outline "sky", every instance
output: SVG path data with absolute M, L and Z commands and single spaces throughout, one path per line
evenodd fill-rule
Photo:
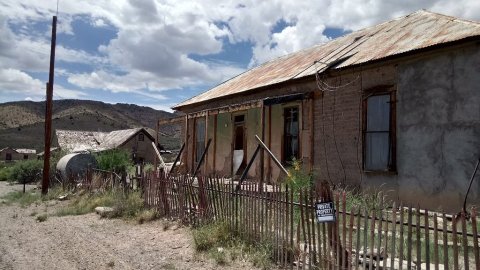
M 48 80 L 52 16 L 58 14 L 57 39 L 55 68 L 54 99 L 82 99 L 95 100 L 111 103 L 130 103 L 170 111 L 172 106 L 209 89 L 248 69 L 280 56 L 328 41 L 342 35 L 423 9 L 466 19 L 480 21 L 480 0 L 405 0 L 401 1 L 385 0 L 269 0 L 224 1 L 220 0 L 186 1 L 174 0 L 59 0 L 57 14 L 57 0 L 0 0 L 0 102 L 27 100 L 40 101 L 45 100 L 45 85 Z

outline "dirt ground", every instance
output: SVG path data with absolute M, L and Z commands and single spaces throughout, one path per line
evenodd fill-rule
M 116 219 L 103 219 L 94 214 L 58 217 L 54 215 L 57 209 L 67 202 L 48 201 L 24 208 L 17 205 L 8 205 L 0 202 L 0 269 L 253 269 L 252 265 L 248 262 L 238 261 L 225 265 L 218 265 L 205 255 L 195 253 L 190 229 L 173 224 L 168 229 L 164 228 L 165 221 L 157 221 L 140 225 L 133 222 Z M 11 186 L 4 182 L 0 182 L 0 197 L 13 190 L 21 190 L 22 186 Z M 35 216 L 45 212 L 49 214 L 47 220 L 43 222 L 37 222 Z

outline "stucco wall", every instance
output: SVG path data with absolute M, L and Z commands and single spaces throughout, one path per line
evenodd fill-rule
M 398 66 L 398 139 L 397 143 L 398 147 L 399 191 L 399 198 L 410 201 L 419 201 L 423 204 L 433 208 L 439 206 L 454 211 L 459 211 L 476 161 L 480 156 L 480 47 L 476 45 L 426 59 L 408 62 Z M 469 197 L 471 202 L 480 203 L 480 177 L 477 177 Z

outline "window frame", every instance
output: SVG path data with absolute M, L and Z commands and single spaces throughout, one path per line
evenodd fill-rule
M 382 85 L 365 90 L 362 99 L 362 170 L 366 173 L 397 173 L 396 150 L 396 92 L 394 86 L 390 85 Z M 380 169 L 366 169 L 366 158 L 367 154 L 366 141 L 368 114 L 367 116 L 368 104 L 368 98 L 375 96 L 380 96 L 382 95 L 386 95 L 390 97 L 390 101 L 389 102 L 390 106 L 389 129 L 389 158 L 387 166 L 384 170 Z
M 141 132 L 138 136 L 138 141 L 144 141 L 145 139 L 145 135 L 142 133 Z
M 296 109 L 297 111 L 297 121 L 298 125 L 297 134 L 297 149 L 298 147 L 297 155 L 298 156 L 294 157 L 296 160 L 300 160 L 302 156 L 301 151 L 301 135 L 302 125 L 301 112 L 302 114 L 301 104 L 296 103 L 294 104 L 290 104 L 286 106 L 282 106 L 282 121 L 283 119 L 282 125 L 283 129 L 282 130 L 282 145 L 281 160 L 283 165 L 288 166 L 292 165 L 293 158 L 288 160 L 287 161 L 286 152 L 286 120 L 287 120 L 285 112 L 290 109 Z

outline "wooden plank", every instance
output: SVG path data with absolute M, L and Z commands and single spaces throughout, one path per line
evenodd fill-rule
M 348 234 L 348 243 L 349 241 L 348 250 L 348 255 L 347 259 L 349 263 L 347 268 L 348 270 L 352 269 L 352 260 L 353 240 L 353 232 L 355 212 L 353 206 L 350 210 L 350 214 Z
M 310 254 L 311 255 L 312 239 L 311 226 L 310 219 L 311 213 L 309 205 L 310 205 L 309 197 L 310 193 L 310 190 L 306 189 L 305 192 L 305 215 L 307 227 L 307 241 L 305 241 L 308 245 L 308 251 Z M 312 262 L 311 257 L 308 261 L 308 269 L 312 269 Z
M 310 257 L 313 262 L 314 267 L 319 265 L 317 263 L 317 258 L 318 252 L 316 242 L 317 237 L 316 236 L 316 231 L 315 229 L 317 224 L 316 224 L 315 203 L 315 198 L 313 192 L 313 188 L 309 188 L 309 202 L 310 208 L 309 212 L 310 214 L 311 212 L 310 217 L 312 232 L 312 240 L 311 253 Z
M 347 257 L 344 251 L 347 247 L 346 240 L 346 195 L 344 190 L 342 193 L 342 243 L 341 248 L 342 246 L 341 255 L 341 268 L 344 269 L 348 268 L 347 265 Z
M 383 231 L 385 232 L 384 243 L 384 256 L 382 262 L 382 267 L 385 268 L 388 266 L 386 264 L 386 260 L 389 256 L 388 255 L 388 248 L 389 236 L 388 238 L 389 230 L 389 219 L 388 212 L 385 212 L 385 220 L 386 220 L 385 224 L 385 228 Z M 386 209 L 382 207 L 382 211 L 384 211 Z M 392 225 L 395 226 L 395 225 L 396 224 Z M 394 258 L 393 256 L 392 258 Z
M 425 233 L 424 232 L 425 244 L 425 257 L 426 269 L 429 270 L 430 270 L 430 236 L 429 219 L 429 215 L 428 210 L 425 210 L 424 215 Z
M 363 236 L 363 264 L 362 262 L 363 270 L 367 269 L 366 268 L 367 254 L 368 234 L 368 212 L 366 208 L 364 210 L 364 219 Z
M 293 190 L 291 189 L 289 190 L 287 186 L 286 191 L 286 197 L 289 202 L 289 204 L 287 204 L 287 212 L 288 210 L 287 217 L 287 225 L 289 228 L 288 241 L 289 249 L 291 253 L 288 258 L 290 262 L 289 265 L 289 269 L 293 269 L 293 265 L 294 257 L 293 259 L 294 247 L 293 231 L 294 225 L 294 221 L 293 194 Z
M 407 234 L 407 269 L 412 269 L 412 248 L 411 248 L 413 245 L 412 240 L 412 208 L 413 207 L 409 206 L 408 211 L 408 218 L 407 223 L 408 221 Z
M 416 237 L 416 265 L 421 265 L 422 260 L 421 259 L 421 252 L 422 248 L 421 241 L 421 235 L 420 224 L 421 220 L 420 215 L 420 211 L 419 206 L 417 206 L 416 211 L 416 231 L 415 229 Z
M 477 218 L 476 220 L 477 212 L 475 208 L 473 210 L 472 208 L 471 218 L 472 222 L 471 227 L 472 225 L 473 241 L 473 246 L 474 248 L 473 253 L 474 251 L 475 264 L 476 268 L 474 269 L 480 269 L 480 264 L 479 247 L 478 243 L 477 226 Z
M 379 267 L 380 263 L 380 255 L 382 240 L 382 228 L 383 210 L 383 203 L 384 205 L 383 197 L 384 197 L 382 192 L 380 195 L 380 211 L 379 222 L 377 232 L 377 240 L 378 238 L 377 247 L 376 266 Z
M 333 235 L 335 243 L 335 247 L 336 253 L 335 251 L 336 259 L 336 265 L 338 269 L 341 269 L 341 262 L 342 252 L 341 248 L 340 227 L 340 215 L 339 211 L 336 211 L 335 216 L 336 214 L 336 221 L 334 225 L 334 233 Z M 335 200 L 335 204 L 338 210 L 339 208 L 339 193 L 335 191 L 334 196 Z
M 454 270 L 458 270 L 459 268 L 458 256 L 459 256 L 458 250 L 457 239 L 457 226 L 458 218 L 456 217 L 454 217 L 452 221 L 452 229 L 453 233 L 452 237 L 453 245 L 453 252 L 454 266 L 453 264 Z
M 376 214 L 375 210 L 372 210 L 372 215 L 370 229 L 370 238 L 369 243 L 370 247 L 369 254 L 370 258 L 369 259 L 369 270 L 372 270 L 373 268 L 373 263 L 374 259 L 373 258 L 374 250 L 374 246 L 375 226 Z
M 392 240 L 390 260 L 391 265 L 390 266 L 391 269 L 394 269 L 394 260 L 396 257 L 396 230 L 397 224 L 396 226 L 397 216 L 397 207 L 396 203 L 394 203 L 392 209 Z M 400 204 L 400 209 L 402 209 L 401 205 Z M 403 242 L 403 238 L 402 241 L 400 242 Z
M 438 220 L 437 213 L 434 213 L 433 219 L 434 217 L 434 231 L 433 235 L 434 239 L 434 256 L 433 261 L 434 259 L 435 270 L 439 270 L 439 259 L 438 240 Z
M 357 211 L 357 215 L 358 217 L 356 221 L 356 237 L 355 250 L 356 254 L 355 259 L 355 269 L 358 270 L 359 268 L 359 263 L 360 259 L 359 255 L 360 249 L 361 223 L 361 207 L 358 207 Z
M 467 234 L 466 221 L 465 213 L 463 211 L 461 214 L 462 238 L 463 251 L 464 263 L 464 270 L 469 270 L 469 251 Z
M 403 267 L 403 255 L 404 257 L 403 250 L 403 236 L 405 228 L 404 227 L 403 222 L 405 221 L 404 216 L 405 218 L 405 212 L 401 204 L 400 207 L 400 240 L 399 246 L 398 244 L 400 250 L 399 263 L 400 267 Z
M 442 217 L 443 217 L 442 221 L 443 227 L 443 250 L 444 266 L 446 270 L 450 269 L 449 268 L 449 263 L 448 248 L 447 225 L 447 221 L 445 213 L 443 213 Z

